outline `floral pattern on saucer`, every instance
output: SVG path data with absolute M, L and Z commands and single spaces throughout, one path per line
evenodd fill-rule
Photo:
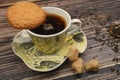
M 67 36 L 67 38 L 66 38 L 64 46 L 55 53 L 48 55 L 43 53 L 38 50 L 32 41 L 30 37 L 26 31 L 24 30 L 22 30 L 22 31 L 18 33 L 15 37 L 13 41 L 12 48 L 15 54 L 21 58 L 27 66 L 33 70 L 43 72 L 50 71 L 55 69 L 61 65 L 67 58 L 67 53 L 70 47 L 74 47 L 78 48 L 80 53 L 84 52 L 87 46 L 87 39 L 85 35 L 81 30 L 75 33 L 71 36 Z

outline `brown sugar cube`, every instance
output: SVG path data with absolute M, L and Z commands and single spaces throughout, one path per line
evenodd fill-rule
M 67 56 L 70 61 L 74 61 L 78 59 L 79 51 L 77 48 L 70 48 L 68 52 L 68 56 Z
M 84 66 L 82 58 L 79 58 L 72 63 L 72 68 L 76 70 L 77 72 L 81 74 L 82 73 L 84 72 Z
M 93 59 L 95 60 L 91 60 L 85 65 L 86 71 L 97 71 L 99 68 L 99 64 L 97 59 Z

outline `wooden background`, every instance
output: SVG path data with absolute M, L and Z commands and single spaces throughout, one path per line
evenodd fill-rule
M 47 80 L 51 79 L 62 80 L 120 80 L 120 49 L 120 38 L 116 38 L 109 34 L 109 25 L 115 21 L 118 25 L 120 22 L 120 0 L 0 0 L 0 80 Z M 18 2 L 19 1 L 30 1 L 35 3 L 39 5 L 40 6 L 54 6 L 59 7 L 64 9 L 70 14 L 72 18 L 79 18 L 83 22 L 83 26 L 82 29 L 85 33 L 87 37 L 88 41 L 88 43 L 87 50 L 79 56 L 83 58 L 85 62 L 86 62 L 94 58 L 98 59 L 100 64 L 100 68 L 98 72 L 86 72 L 83 74 L 77 74 L 71 67 L 71 63 L 67 60 L 57 69 L 56 70 L 44 73 L 34 71 L 30 69 L 25 65 L 21 59 L 14 54 L 11 48 L 11 44 L 14 37 L 20 30 L 15 29 L 11 27 L 8 23 L 6 19 L 6 12 L 8 7 L 12 5 L 16 2 Z M 117 43 L 118 47 L 115 47 Z M 106 39 L 105 41 L 102 39 Z

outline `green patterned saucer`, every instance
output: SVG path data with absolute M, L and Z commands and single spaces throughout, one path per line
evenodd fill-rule
M 15 54 L 22 59 L 25 64 L 31 69 L 36 71 L 45 72 L 53 70 L 60 66 L 67 58 L 66 55 L 67 57 L 67 53 L 69 49 L 71 46 L 74 47 L 78 48 L 80 53 L 84 52 L 87 46 L 87 39 L 85 35 L 82 31 L 79 31 L 75 33 L 71 36 L 67 36 L 67 38 L 66 38 L 64 46 L 55 53 L 50 55 L 47 55 L 39 51 L 34 44 L 31 39 L 27 32 L 24 30 L 23 30 L 17 34 L 14 39 L 12 44 L 12 48 Z

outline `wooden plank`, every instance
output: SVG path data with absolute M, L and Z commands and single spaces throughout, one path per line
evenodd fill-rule
M 94 58 L 97 58 L 99 61 L 101 65 L 101 69 L 97 72 L 99 73 L 87 73 L 87 72 L 81 75 L 76 73 L 71 67 L 71 62 L 68 61 L 68 60 L 61 66 L 57 69 L 53 71 L 45 73 L 38 72 L 30 70 L 23 62 L 23 61 L 14 54 L 11 48 L 12 41 L 14 37 L 20 30 L 15 29 L 10 26 L 6 18 L 6 14 L 7 8 L 19 0 L 1 0 L 0 3 L 0 49 L 0 80 L 22 80 L 20 79 L 27 80 L 38 80 L 51 79 L 55 79 L 59 80 L 62 79 L 67 79 L 65 80 L 72 78 L 70 79 L 87 80 L 92 80 L 99 79 L 104 80 L 108 79 L 115 80 L 119 80 L 119 76 L 115 71 L 120 71 L 120 68 L 115 61 L 112 61 L 114 57 L 120 57 L 120 54 L 113 51 L 107 44 L 103 45 L 104 42 L 101 42 L 95 39 L 99 36 L 97 35 L 96 34 L 96 28 L 100 28 L 103 29 L 103 32 L 101 32 L 101 35 L 106 35 L 106 37 L 104 37 L 109 39 L 109 35 L 111 38 L 111 36 L 107 30 L 106 25 L 109 25 L 110 22 L 113 22 L 119 20 L 120 16 L 120 1 L 118 0 L 72 0 L 23 0 L 26 1 L 30 1 L 34 2 L 40 6 L 56 6 L 64 9 L 70 14 L 72 18 L 79 18 L 83 22 L 83 26 L 82 29 L 85 33 L 87 35 L 88 41 L 88 43 L 87 50 L 82 54 L 78 56 L 81 57 L 84 59 L 85 63 Z M 102 24 L 99 22 L 104 20 L 105 18 L 107 22 L 104 24 Z M 107 21 L 107 16 L 111 16 L 112 19 L 109 21 Z M 114 72 L 110 70 L 113 66 L 115 70 Z M 104 71 L 104 70 L 108 70 L 109 71 Z

